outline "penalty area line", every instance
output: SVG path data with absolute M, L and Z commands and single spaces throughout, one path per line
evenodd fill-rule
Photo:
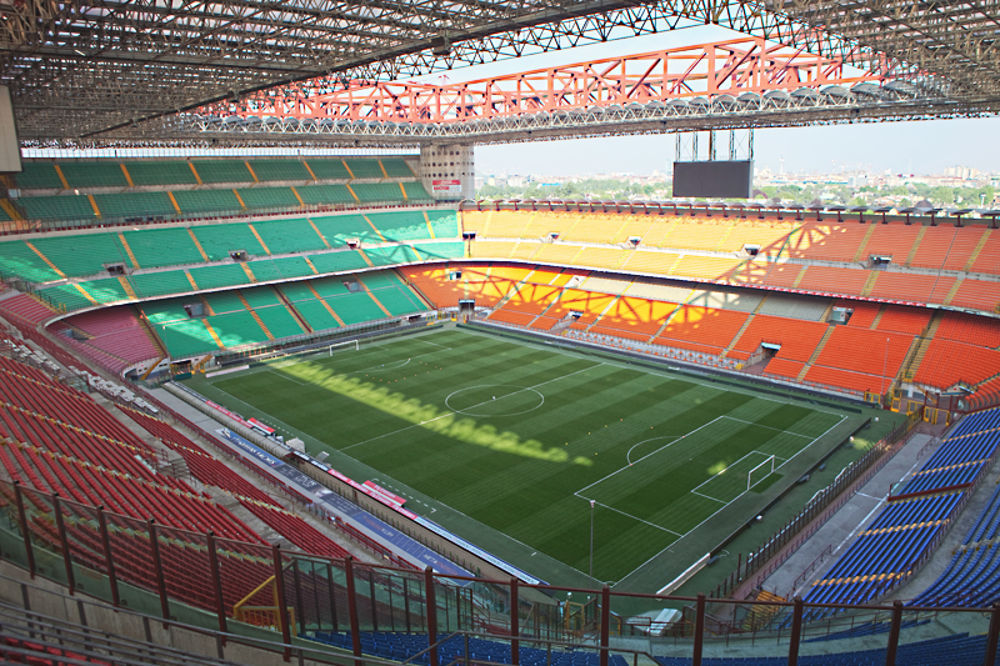
M 594 504 L 602 507 L 618 514 L 675 536 L 679 538 L 684 535 L 675 531 L 652 522 L 638 517 L 627 512 L 593 499 L 587 497 L 576 491 L 573 495 L 589 502 L 594 502 Z

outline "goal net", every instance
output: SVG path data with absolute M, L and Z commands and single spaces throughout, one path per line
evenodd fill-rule
M 359 339 L 352 339 L 331 344 L 328 348 L 328 355 L 333 356 L 336 352 L 349 351 L 359 351 L 360 347 Z
M 769 455 L 766 459 L 752 468 L 747 473 L 747 481 L 746 490 L 748 491 L 773 473 L 775 468 L 775 455 Z

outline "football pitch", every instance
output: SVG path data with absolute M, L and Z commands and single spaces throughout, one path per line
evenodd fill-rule
M 654 592 L 764 506 L 768 494 L 788 485 L 861 426 L 866 416 L 850 405 L 815 404 L 742 386 L 635 365 L 603 355 L 591 355 L 462 328 L 449 329 L 346 346 L 305 357 L 295 357 L 194 383 L 193 388 L 247 416 L 258 416 L 287 435 L 303 437 L 311 454 L 329 451 L 328 463 L 359 481 L 370 479 L 408 500 L 407 508 L 428 517 L 508 561 L 552 583 L 579 583 L 590 571 L 593 533 L 592 579 L 620 583 L 627 580 Z

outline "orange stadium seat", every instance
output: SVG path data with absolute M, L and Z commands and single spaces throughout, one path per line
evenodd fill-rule
M 835 306 L 849 308 L 854 310 L 847 325 L 860 328 L 871 328 L 871 327 L 882 308 L 880 304 L 862 301 L 842 301 L 836 303 Z
M 623 265 L 624 270 L 632 272 L 667 275 L 673 265 L 682 257 L 678 254 L 664 251 L 649 251 L 638 249 L 640 250 L 626 250 L 630 255 Z
M 807 372 L 804 378 L 805 381 L 862 392 L 867 391 L 875 393 L 883 393 L 891 384 L 891 380 L 880 376 L 817 365 L 813 365 Z
M 914 382 L 944 389 L 961 382 L 974 385 L 992 377 L 1000 370 L 1000 351 L 949 340 L 933 339 L 930 344 L 914 376 Z
M 658 332 L 666 318 L 677 309 L 677 305 L 673 303 L 662 302 L 625 296 L 616 300 L 609 311 L 602 316 L 599 321 L 600 326 L 639 333 L 647 340 Z
M 756 314 L 732 349 L 750 355 L 759 348 L 762 342 L 782 345 L 776 357 L 807 362 L 825 334 L 829 325 L 821 322 L 799 320 L 782 317 Z
M 796 379 L 806 363 L 798 361 L 775 357 L 770 360 L 764 370 L 764 374 L 790 379 Z
M 966 279 L 961 282 L 954 296 L 947 305 L 972 308 L 996 313 L 1000 307 L 1000 283 L 971 279 Z
M 713 257 L 697 255 L 684 255 L 670 268 L 670 275 L 675 277 L 703 279 L 717 281 L 727 281 L 743 260 L 735 258 Z
M 892 272 L 879 272 L 869 295 L 873 297 L 922 303 L 943 303 L 955 281 L 955 277 L 944 275 L 933 275 Z
M 828 293 L 832 293 L 852 295 L 860 295 L 869 277 L 869 271 L 851 268 L 839 268 L 824 266 L 807 266 L 798 286 L 799 289 Z
M 706 345 L 714 349 L 717 354 L 731 343 L 736 334 L 743 325 L 749 315 L 745 312 L 690 305 L 683 305 L 666 326 L 657 339 L 657 343 L 672 345 L 674 341 Z
M 872 254 L 891 256 L 893 264 L 901 265 L 905 264 L 922 228 L 920 225 L 907 225 L 897 222 L 886 224 L 878 224 L 873 227 L 867 243 L 861 251 L 860 260 L 866 260 Z
M 854 261 L 871 226 L 852 223 L 805 222 L 800 231 L 792 235 L 786 251 L 789 257 L 849 262 Z
M 968 264 L 973 257 L 976 249 L 983 240 L 984 236 L 988 236 L 991 232 L 988 228 L 978 227 L 965 227 L 957 230 L 953 242 L 948 248 L 942 269 L 963 271 L 969 268 Z M 994 265 L 993 272 L 997 271 Z
M 800 223 L 793 220 L 759 219 L 736 219 L 729 229 L 728 235 L 720 239 L 715 249 L 722 251 L 740 252 L 746 245 L 756 245 L 760 247 L 759 255 L 775 256 L 784 245 L 789 235 L 793 233 Z
M 945 339 L 959 341 L 993 348 L 1000 347 L 1000 326 L 996 320 L 963 313 L 951 312 L 943 312 L 935 334 L 935 339 Z
M 597 318 L 615 298 L 613 295 L 574 289 L 566 289 L 548 311 L 548 314 L 559 319 L 569 315 L 572 310 L 584 313 L 577 321 L 584 323 L 593 323 Z
M 995 274 L 1000 273 L 1000 234 L 997 230 L 991 229 L 983 230 L 986 235 L 986 241 L 969 269 L 973 272 Z
M 845 326 L 836 326 L 826 343 L 815 360 L 814 364 L 876 375 L 884 374 L 887 378 L 896 376 L 913 340 L 913 336 L 904 334 Z
M 891 331 L 919 335 L 924 331 L 931 319 L 933 313 L 928 310 L 902 306 L 886 306 L 875 328 L 880 331 Z
M 963 234 L 968 237 L 970 230 L 981 236 L 982 229 L 958 228 L 953 225 L 943 225 L 932 227 L 924 227 L 924 236 L 907 265 L 913 267 L 937 269 L 943 268 L 946 260 L 951 258 L 955 261 L 961 261 L 961 269 L 967 261 L 969 254 L 975 245 L 964 250 L 960 247 L 955 251 L 957 237 Z M 903 264 L 902 259 L 895 259 L 896 263 Z

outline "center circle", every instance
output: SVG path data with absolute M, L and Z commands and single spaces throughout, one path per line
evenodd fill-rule
M 544 402 L 544 395 L 536 389 L 504 384 L 488 384 L 467 387 L 454 391 L 445 398 L 445 404 L 452 412 L 468 416 L 483 417 L 510 416 L 524 414 L 540 408 Z

